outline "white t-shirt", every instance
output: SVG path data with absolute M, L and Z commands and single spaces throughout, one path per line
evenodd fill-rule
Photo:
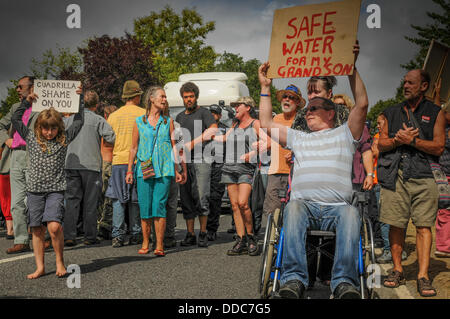
M 342 205 L 351 203 L 352 191 L 352 184 L 351 180 L 353 156 L 359 141 L 355 141 L 349 128 L 347 122 L 335 129 L 328 129 L 316 132 L 307 133 L 289 128 L 287 134 L 287 147 L 292 150 L 295 156 L 293 178 L 291 188 L 291 199 L 300 199 L 312 201 L 325 205 Z

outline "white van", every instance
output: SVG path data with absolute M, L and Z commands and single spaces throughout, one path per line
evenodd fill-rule
M 222 120 L 227 126 L 231 127 L 231 120 L 234 115 L 234 111 L 230 107 L 230 103 L 235 101 L 240 97 L 245 96 L 249 96 L 249 90 L 246 85 L 247 75 L 240 72 L 205 72 L 203 73 L 192 73 L 179 75 L 178 82 L 168 82 L 164 87 L 167 97 L 171 117 L 175 119 L 177 114 L 185 109 L 180 93 L 180 89 L 183 84 L 187 82 L 194 82 L 199 88 L 199 97 L 197 103 L 201 106 L 208 107 L 213 104 L 219 105 L 223 108 L 222 115 Z

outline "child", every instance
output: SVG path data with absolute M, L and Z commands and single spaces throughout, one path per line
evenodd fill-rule
M 75 138 L 84 123 L 83 99 L 80 95 L 80 105 L 79 112 L 75 115 L 73 123 L 66 131 L 61 115 L 53 108 L 42 111 L 38 116 L 33 130 L 26 128 L 21 119 L 26 109 L 30 107 L 31 103 L 37 96 L 31 89 L 31 92 L 12 116 L 12 125 L 27 143 L 27 153 L 29 160 L 27 169 L 28 177 L 26 182 L 29 225 L 32 230 L 33 238 L 33 249 L 37 268 L 35 272 L 27 276 L 28 279 L 35 279 L 45 274 L 44 263 L 45 224 L 51 237 L 56 257 L 56 275 L 63 278 L 67 273 L 64 263 L 63 256 L 64 241 L 62 225 L 64 213 L 64 192 L 66 188 L 66 181 L 64 168 L 67 149 L 68 144 Z M 77 94 L 81 94 L 81 88 L 77 89 Z

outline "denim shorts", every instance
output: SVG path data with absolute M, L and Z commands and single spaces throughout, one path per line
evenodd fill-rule
M 253 175 L 247 174 L 243 174 L 226 172 L 222 172 L 221 183 L 226 184 L 239 184 L 244 183 L 249 184 L 251 185 L 253 181 Z
M 64 192 L 62 191 L 60 192 L 38 193 L 27 192 L 27 202 L 29 223 L 29 227 L 38 227 L 44 225 L 48 222 L 57 222 L 62 224 L 64 217 Z

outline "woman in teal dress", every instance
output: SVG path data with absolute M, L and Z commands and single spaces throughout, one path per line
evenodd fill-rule
M 149 240 L 153 218 L 156 236 L 156 248 L 153 253 L 158 256 L 164 256 L 163 241 L 166 224 L 166 205 L 171 181 L 175 177 L 177 183 L 183 184 L 186 180 L 185 176 L 179 174 L 175 167 L 175 157 L 176 153 L 175 141 L 171 139 L 174 128 L 173 120 L 167 115 L 167 97 L 162 87 L 154 86 L 148 89 L 144 97 L 144 104 L 146 108 L 146 114 L 137 118 L 133 130 L 132 145 L 128 165 L 128 172 L 125 181 L 131 185 L 136 178 L 137 185 L 138 201 L 140 210 L 143 238 L 142 248 L 137 253 L 146 255 L 149 251 Z M 148 161 L 151 157 L 155 175 L 144 180 L 141 167 L 141 163 Z

